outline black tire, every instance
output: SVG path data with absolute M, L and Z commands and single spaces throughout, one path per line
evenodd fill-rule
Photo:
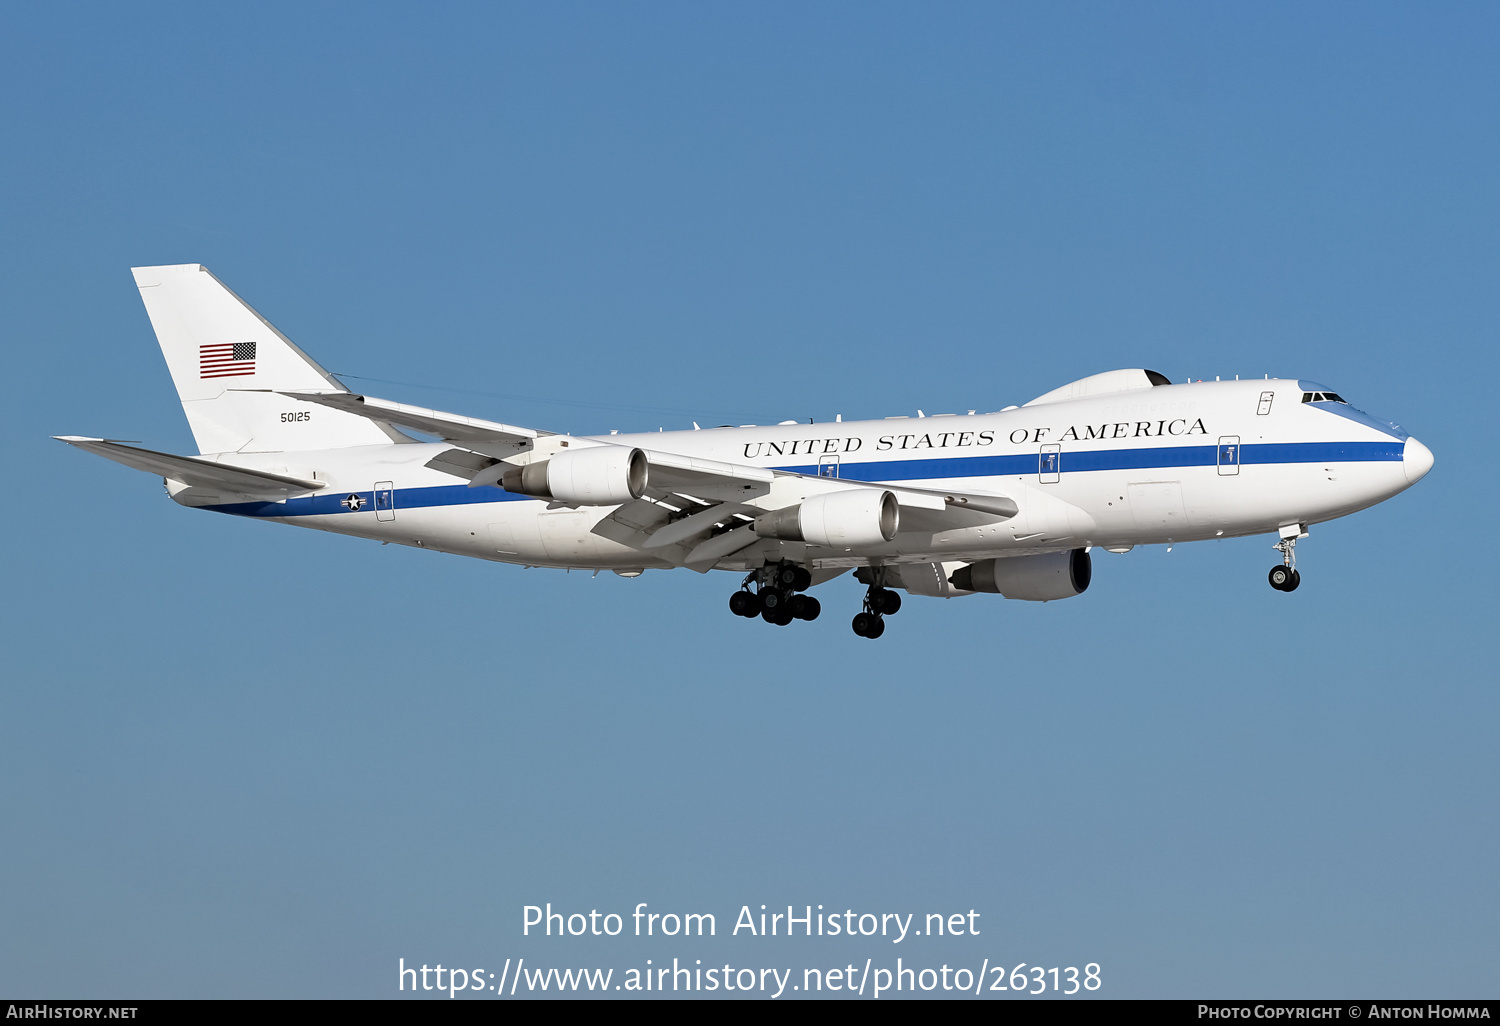
M 854 616 L 852 623 L 852 627 L 854 631 L 858 636 L 865 637 L 869 636 L 868 632 L 873 624 L 878 623 L 878 618 L 868 613 L 862 612 Z
M 1268 580 L 1272 588 L 1279 591 L 1286 591 L 1291 590 L 1288 586 L 1292 579 L 1293 570 L 1283 565 L 1279 565 L 1272 568 L 1268 575 Z
M 786 603 L 786 595 L 775 589 L 766 589 L 761 591 L 760 596 L 763 611 L 767 613 L 778 612 Z
M 811 586 L 812 581 L 810 572 L 803 567 L 799 566 L 795 568 L 795 579 L 792 583 L 793 589 L 797 591 L 804 591 Z
M 1290 592 L 1295 591 L 1300 584 L 1300 572 L 1293 570 L 1289 581 L 1282 590 L 1286 592 Z
M 793 594 L 789 599 L 787 605 L 792 615 L 796 618 L 803 618 L 803 614 L 808 600 L 806 596 L 799 594 Z
M 787 626 L 791 624 L 795 618 L 789 607 L 784 606 L 783 610 L 775 622 L 779 626 Z
M 821 611 L 821 605 L 818 599 L 810 596 L 803 596 L 804 600 L 801 610 L 798 614 L 803 621 L 811 621 L 817 619 Z
M 892 589 L 881 589 L 878 611 L 885 615 L 893 615 L 900 610 L 902 603 L 901 595 Z
M 776 585 L 789 590 L 794 590 L 800 568 L 792 565 L 785 565 L 778 568 L 775 574 Z
M 868 631 L 865 636 L 871 639 L 879 638 L 885 632 L 885 625 L 882 618 L 876 617 L 873 625 Z
M 755 615 L 750 610 L 753 595 L 746 591 L 739 591 L 732 594 L 729 600 L 729 606 L 732 613 L 738 616 L 744 616 Z

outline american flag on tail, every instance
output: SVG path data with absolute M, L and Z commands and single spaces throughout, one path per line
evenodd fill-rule
M 252 341 L 199 345 L 200 379 L 253 375 L 255 371 L 256 343 Z

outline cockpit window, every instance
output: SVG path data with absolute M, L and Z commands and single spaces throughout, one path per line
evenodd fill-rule
M 1347 405 L 1347 401 L 1336 393 L 1326 392 L 1304 392 L 1302 398 L 1303 403 L 1328 401 L 1341 403 Z

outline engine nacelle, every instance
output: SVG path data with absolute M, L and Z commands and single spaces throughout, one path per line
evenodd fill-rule
M 843 548 L 878 545 L 894 539 L 899 526 L 899 506 L 893 494 L 888 491 L 861 488 L 842 490 L 810 496 L 797 506 L 774 511 L 755 518 L 754 529 L 759 536 Z
M 582 505 L 618 505 L 640 498 L 646 487 L 650 465 L 642 450 L 613 446 L 598 446 L 558 453 L 549 459 L 506 470 L 499 483 L 506 491 Z
M 1091 579 L 1091 560 L 1088 552 L 1082 548 L 1064 552 L 983 560 L 955 571 L 949 578 L 949 583 L 963 591 L 997 593 L 1009 599 L 1048 601 L 1076 596 L 1086 591 Z

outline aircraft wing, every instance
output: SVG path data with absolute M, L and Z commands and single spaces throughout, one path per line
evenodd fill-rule
M 643 450 L 650 466 L 648 490 L 653 492 L 687 494 L 700 498 L 725 500 L 749 498 L 767 494 L 777 475 L 776 471 L 744 465 L 651 450 Z
M 745 465 L 642 449 L 650 468 L 646 494 L 652 499 L 665 499 L 675 494 L 715 502 L 750 499 L 768 494 L 778 472 Z M 470 477 L 470 487 L 494 486 L 512 465 L 493 461 L 489 466 L 461 471 L 443 465 L 436 468 Z M 439 462 L 473 466 L 450 450 L 427 465 L 434 466 Z
M 786 471 L 772 470 L 651 450 L 643 450 L 651 467 L 648 491 L 662 496 L 672 493 L 719 501 L 743 500 L 767 494 L 777 479 L 796 479 L 815 484 L 817 492 L 854 488 L 874 488 L 891 492 L 903 509 L 932 511 L 937 513 L 968 512 L 979 514 L 980 518 L 949 518 L 938 530 L 1009 518 L 1019 513 L 1017 503 L 1005 496 L 812 476 Z
M 441 437 L 470 449 L 500 458 L 522 451 L 538 438 L 548 436 L 552 433 L 423 408 L 347 392 L 287 391 L 278 393 L 297 400 L 314 403 L 371 419 Z
M 797 502 L 806 494 L 864 488 L 891 492 L 901 509 L 902 530 L 939 532 L 995 523 L 1018 514 L 1015 500 L 999 495 L 927 489 L 799 474 L 644 450 L 651 468 L 645 497 L 626 504 L 595 526 L 594 533 L 637 549 L 650 557 L 705 572 L 720 559 L 758 543 L 776 547 L 782 543 L 758 536 L 750 526 L 755 517 L 771 509 Z M 500 467 L 474 477 L 474 485 L 491 483 Z
M 327 486 L 327 482 L 303 479 L 226 465 L 195 457 L 173 455 L 140 448 L 109 440 L 79 436 L 53 436 L 61 441 L 131 467 L 191 486 L 218 489 L 254 496 L 285 496 L 316 491 Z

